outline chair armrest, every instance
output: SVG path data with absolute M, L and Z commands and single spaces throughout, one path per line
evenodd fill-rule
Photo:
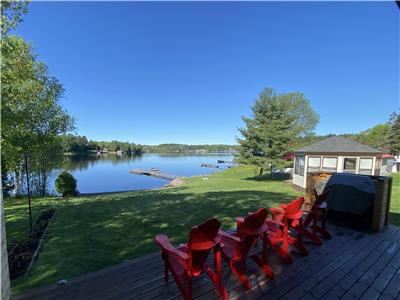
M 237 223 L 243 223 L 244 222 L 244 218 L 242 217 L 236 217 L 235 219 Z
M 188 260 L 189 258 L 189 256 L 185 253 L 175 248 L 170 242 L 168 237 L 164 234 L 157 234 L 154 239 L 157 244 L 165 251 L 172 253 L 176 255 L 184 260 Z
M 284 210 L 279 208 L 269 208 L 269 210 L 273 213 L 278 213 L 283 214 L 284 212 Z
M 293 220 L 297 220 L 301 219 L 303 215 L 303 211 L 299 210 L 301 211 L 299 211 L 293 215 L 287 216 L 288 218 Z
M 280 204 L 279 207 L 283 209 L 286 209 L 287 208 L 287 204 Z
M 284 224 L 281 222 L 267 218 L 265 222 L 267 226 L 267 234 L 271 234 L 277 232 L 280 228 L 284 227 Z
M 269 212 L 270 211 L 272 215 L 272 219 L 275 220 L 276 220 L 277 216 L 277 215 L 281 215 L 284 214 L 285 211 L 281 209 L 277 208 L 269 208 Z
M 225 241 L 230 240 L 236 242 L 241 242 L 241 239 L 238 237 L 220 230 L 219 233 L 221 237 L 221 239 L 224 239 Z
M 266 221 L 267 225 L 268 223 L 279 226 L 283 226 L 284 224 L 282 222 L 274 220 L 267 218 Z

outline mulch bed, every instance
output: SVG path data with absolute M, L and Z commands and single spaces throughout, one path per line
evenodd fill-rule
M 55 211 L 54 209 L 49 209 L 42 212 L 36 221 L 34 225 L 33 232 L 25 239 L 19 242 L 8 255 L 9 268 L 10 278 L 12 280 L 24 275 L 28 268 L 32 259 L 33 259 L 40 242 L 47 227 Z

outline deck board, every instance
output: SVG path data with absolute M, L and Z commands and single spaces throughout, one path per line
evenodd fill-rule
M 249 261 L 248 266 L 248 273 L 252 286 L 251 290 L 246 291 L 224 262 L 223 275 L 223 283 L 228 290 L 231 299 L 372 299 L 400 299 L 400 227 L 390 225 L 382 232 L 375 234 L 360 233 L 329 224 L 329 229 L 333 235 L 332 240 L 325 241 L 320 248 L 308 242 L 306 245 L 310 252 L 309 256 L 304 257 L 293 251 L 295 262 L 289 265 L 284 262 L 271 250 L 268 254 L 268 260 L 275 273 L 275 278 L 272 280 L 263 275 L 253 262 Z M 171 275 L 169 284 L 164 282 L 162 262 L 158 253 L 154 253 L 137 259 L 83 275 L 69 281 L 67 286 L 59 287 L 52 285 L 30 291 L 12 299 L 159 299 L 174 300 L 181 299 L 181 295 Z M 205 274 L 193 281 L 193 293 L 194 299 L 220 299 L 218 294 Z

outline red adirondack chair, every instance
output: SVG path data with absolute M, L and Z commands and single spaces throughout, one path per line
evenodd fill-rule
M 319 236 L 320 235 L 326 239 L 331 239 L 331 235 L 326 229 L 326 217 L 327 205 L 325 201 L 329 193 L 328 189 L 319 195 L 314 191 L 316 199 L 313 204 L 310 210 L 304 220 L 302 230 L 302 235 L 308 238 L 313 241 L 318 245 L 322 245 L 322 241 Z
M 301 234 L 295 236 L 290 234 L 290 229 L 299 229 L 301 233 L 302 225 L 302 217 L 303 213 L 301 209 L 304 202 L 304 197 L 300 197 L 286 205 L 281 205 L 281 208 L 271 208 L 270 210 L 272 214 L 272 219 L 266 219 L 266 223 L 268 227 L 268 233 L 267 240 L 271 247 L 288 263 L 293 263 L 293 258 L 289 252 L 289 245 L 293 245 L 301 254 L 305 256 L 309 254 L 308 250 L 303 246 L 303 238 Z
M 246 261 L 247 257 L 251 258 L 258 264 L 265 274 L 271 278 L 275 277 L 274 276 L 273 272 L 267 262 L 267 227 L 265 221 L 268 213 L 265 208 L 261 208 L 257 212 L 251 213 L 246 218 L 236 218 L 237 224 L 236 232 L 230 234 L 220 231 L 221 239 L 223 244 L 222 251 L 222 255 L 234 273 L 238 275 L 239 279 L 248 290 L 251 287 L 246 273 Z M 257 238 L 261 235 L 265 238 L 262 247 L 262 256 L 260 257 L 257 252 Z
M 301 226 L 295 226 L 294 229 L 296 229 L 298 234 L 302 235 L 304 237 L 309 239 L 319 246 L 322 245 L 322 241 L 319 236 L 319 234 L 325 238 L 330 240 L 331 236 L 330 234 L 326 229 L 326 214 L 327 206 L 325 201 L 327 197 L 329 192 L 328 190 L 319 195 L 318 195 L 314 189 L 314 192 L 316 199 L 313 204 L 310 211 L 304 210 L 307 214 L 302 223 Z M 278 209 L 275 213 L 282 216 L 283 211 Z M 281 204 L 280 206 L 284 211 L 288 204 Z
M 186 244 L 177 248 L 172 245 L 166 235 L 160 234 L 155 237 L 155 241 L 162 249 L 161 253 L 164 264 L 164 277 L 166 282 L 168 282 L 168 276 L 170 270 L 184 299 L 192 299 L 192 279 L 206 272 L 214 284 L 218 292 L 224 299 L 228 299 L 228 293 L 222 284 L 221 279 L 221 263 L 220 240 L 219 231 L 221 224 L 217 219 L 213 218 L 208 220 L 200 225 L 192 228 L 189 235 L 189 242 Z M 206 261 L 210 251 L 214 249 L 214 264 L 217 271 L 213 271 Z

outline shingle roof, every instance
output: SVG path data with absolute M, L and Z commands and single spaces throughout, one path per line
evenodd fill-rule
M 355 142 L 355 141 L 338 136 L 334 136 L 320 142 L 310 145 L 301 148 L 295 151 L 296 153 L 300 152 L 311 153 L 366 153 L 371 153 L 378 154 L 383 152 L 377 149 Z

